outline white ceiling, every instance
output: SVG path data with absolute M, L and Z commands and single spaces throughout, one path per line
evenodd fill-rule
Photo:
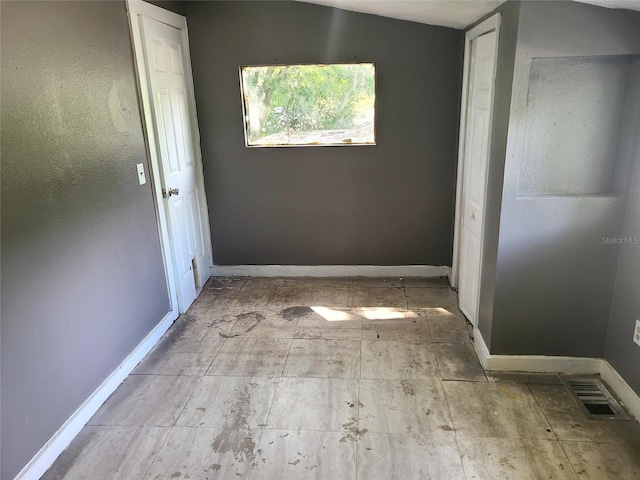
M 335 7 L 347 10 L 378 15 L 398 19 L 462 29 L 470 25 L 492 11 L 506 0 L 298 0 L 303 2 Z M 640 0 L 576 0 L 581 2 L 616 8 L 626 8 L 640 11 Z M 524 0 L 528 1 L 539 1 L 537 0 Z

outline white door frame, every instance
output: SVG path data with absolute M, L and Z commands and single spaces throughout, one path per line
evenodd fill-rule
M 465 36 L 465 44 L 463 74 L 463 85 L 460 120 L 458 160 L 455 215 L 454 238 L 451 283 L 453 287 L 458 287 L 459 272 L 460 244 L 462 212 L 462 195 L 467 129 L 467 113 L 468 109 L 471 55 L 472 40 L 491 31 L 496 31 L 495 57 L 493 77 L 495 83 L 495 73 L 497 68 L 500 25 L 500 12 L 496 14 L 468 31 Z M 480 240 L 480 255 L 482 260 L 485 220 L 485 211 L 483 211 Z M 495 93 L 494 87 L 491 99 L 489 132 L 491 131 Z M 485 200 L 482 208 L 486 210 L 486 190 L 489 170 L 488 166 L 485 170 Z M 477 323 L 478 309 L 479 305 L 475 305 L 475 319 Z M 486 147 L 490 150 L 491 146 L 491 134 Z M 477 282 L 479 290 L 481 282 Z M 486 162 L 490 161 L 489 154 Z
M 148 81 L 148 74 L 144 58 L 144 46 L 139 16 L 143 16 L 177 28 L 182 32 L 185 45 L 189 45 L 186 21 L 185 17 L 140 0 L 126 0 L 134 55 L 135 67 L 143 113 L 143 123 L 150 162 L 150 174 L 161 244 L 171 307 L 177 319 L 179 313 L 178 304 L 178 285 L 172 252 L 173 248 L 169 227 L 168 217 L 169 213 L 164 201 L 162 189 L 161 163 L 152 110 L 153 100 Z M 190 115 L 193 128 L 193 149 L 201 195 L 199 199 L 204 231 L 209 232 L 210 226 L 205 192 L 199 129 L 196 112 L 194 88 L 191 70 L 190 54 L 186 51 L 187 57 L 187 65 L 189 74 L 185 75 L 187 82 Z M 212 248 L 210 234 L 206 234 L 205 246 L 209 260 L 209 277 L 213 266 L 212 259 Z

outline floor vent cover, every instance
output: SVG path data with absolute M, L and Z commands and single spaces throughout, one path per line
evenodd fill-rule
M 592 418 L 624 420 L 629 420 L 630 417 L 599 379 L 577 377 L 569 378 L 564 377 L 563 381 L 568 390 L 577 402 L 587 417 Z

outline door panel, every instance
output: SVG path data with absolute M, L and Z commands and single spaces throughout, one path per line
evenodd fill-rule
M 209 258 L 204 233 L 208 227 L 205 223 L 201 205 L 203 193 L 199 187 L 200 182 L 194 144 L 197 138 L 192 120 L 196 116 L 192 114 L 186 74 L 184 51 L 189 50 L 183 47 L 183 32 L 177 28 L 146 17 L 141 16 L 141 28 L 148 74 L 149 89 L 153 100 L 152 111 L 156 128 L 162 188 L 166 193 L 163 201 L 167 203 L 169 233 L 171 238 L 172 256 L 177 280 L 179 311 L 184 312 L 193 301 L 208 278 Z
M 482 237 L 483 233 L 491 117 L 494 82 L 496 33 L 492 31 L 471 40 L 471 59 L 469 73 L 467 120 L 462 179 L 462 201 L 460 231 L 459 305 L 462 311 L 472 323 L 476 324 L 477 318 L 482 255 Z

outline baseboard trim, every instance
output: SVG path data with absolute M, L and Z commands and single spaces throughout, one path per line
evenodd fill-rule
M 172 324 L 175 319 L 176 314 L 170 311 L 161 321 L 91 395 L 71 416 L 18 474 L 14 480 L 26 480 L 40 478 L 48 469 L 102 405 L 153 347 Z
M 640 421 L 640 397 L 629 385 L 607 360 L 602 359 L 601 364 L 600 377 L 610 388 L 615 394 L 622 404 L 637 421 Z
M 212 276 L 246 276 L 269 277 L 337 277 L 354 276 L 377 277 L 427 277 L 450 276 L 451 267 L 447 266 L 438 266 L 418 265 L 396 266 L 356 265 L 320 265 L 316 266 L 292 265 L 236 265 L 232 266 L 212 266 Z
M 490 355 L 489 350 L 485 342 L 479 329 L 475 325 L 474 330 L 474 347 L 481 365 L 486 372 L 487 369 L 487 360 Z
M 474 346 L 480 362 L 485 371 L 492 372 L 527 373 L 547 373 L 571 375 L 599 375 L 635 419 L 640 421 L 640 396 L 634 391 L 617 371 L 606 360 L 598 358 L 524 355 L 491 355 L 479 329 L 474 328 Z
M 577 375 L 600 374 L 600 369 L 601 359 L 595 358 L 568 357 L 560 356 L 517 355 L 490 355 L 487 359 L 486 371 L 505 372 L 548 373 L 572 375 Z
M 600 374 L 602 359 L 596 358 L 532 355 L 495 355 L 491 354 L 478 328 L 474 328 L 474 345 L 480 361 L 485 371 L 493 372 L 570 374 L 574 375 L 585 374 Z

